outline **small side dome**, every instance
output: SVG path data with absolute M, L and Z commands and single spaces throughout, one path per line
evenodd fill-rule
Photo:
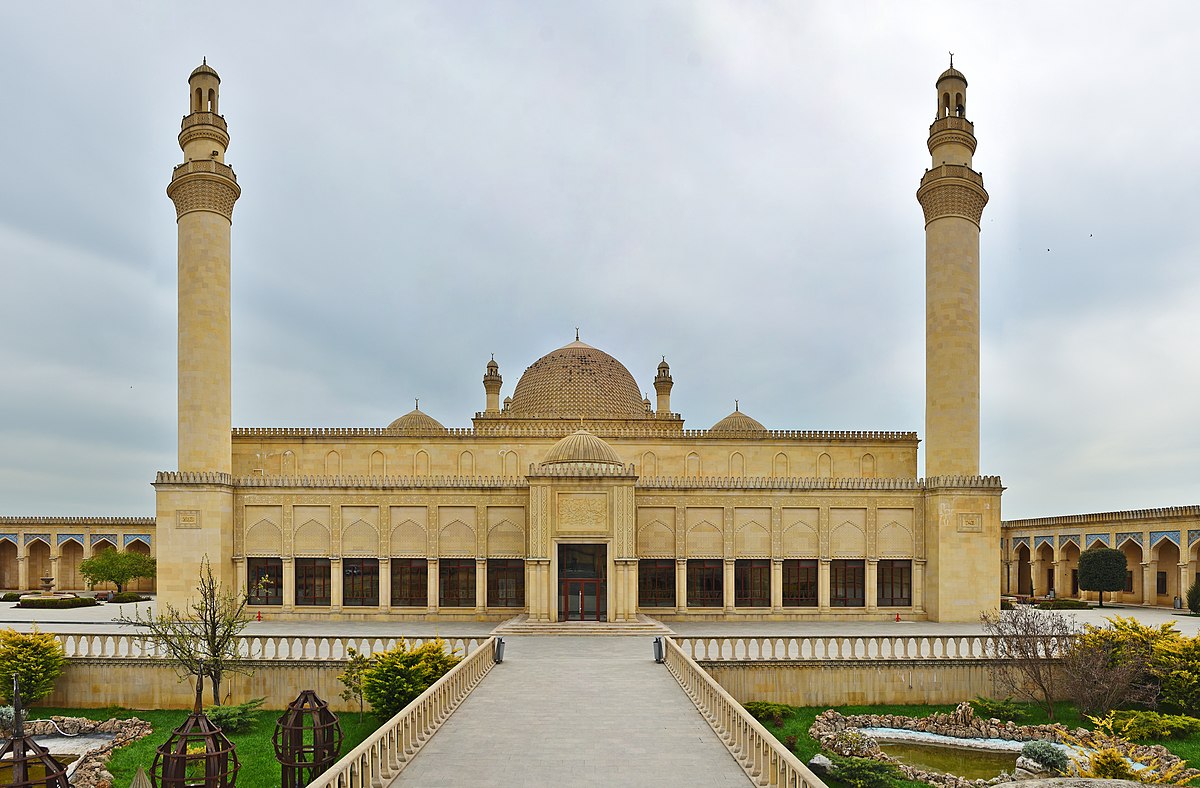
M 741 411 L 739 407 L 735 405 L 735 411 L 719 421 L 708 432 L 735 433 L 767 433 L 766 428 L 759 422 Z
M 423 412 L 418 407 L 394 421 L 388 426 L 389 430 L 410 434 L 438 434 L 446 432 L 446 428 L 434 418 Z
M 498 370 L 498 363 L 493 358 L 487 363 L 486 368 L 489 370 Z
M 660 363 L 657 368 L 661 372 L 669 372 L 669 364 L 665 361 L 665 355 Z
M 573 463 L 604 464 L 624 467 L 624 463 L 611 446 L 601 439 L 582 429 L 557 442 L 547 454 L 542 463 L 546 465 Z

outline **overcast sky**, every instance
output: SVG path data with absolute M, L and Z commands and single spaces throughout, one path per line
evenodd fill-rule
M 706 428 L 732 410 L 734 401 L 771 429 L 924 429 L 924 233 L 915 191 L 929 158 L 924 144 L 948 50 L 970 81 L 968 111 L 980 143 L 974 162 L 991 194 L 982 229 L 982 472 L 1003 476 L 1007 518 L 1200 503 L 1200 359 L 1200 206 L 1196 45 L 1200 37 L 1198 3 L 606 2 L 257 3 L 4 3 L 0 8 L 4 165 L 0 191 L 0 371 L 0 514 L 153 514 L 153 473 L 175 467 L 176 223 L 164 186 L 182 156 L 176 141 L 190 72 L 205 55 L 222 76 L 221 107 L 233 138 L 227 158 L 244 188 L 233 223 L 233 421 L 236 426 L 384 426 L 414 402 L 448 426 L 466 426 L 484 403 L 483 366 L 494 352 L 509 396 L 523 369 L 574 335 L 620 358 L 647 392 L 662 354 L 676 379 L 672 403 L 691 428 Z

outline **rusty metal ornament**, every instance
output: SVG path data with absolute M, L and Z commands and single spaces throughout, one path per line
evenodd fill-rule
M 69 788 L 65 767 L 30 735 L 26 735 L 24 728 L 24 712 L 21 702 L 18 676 L 14 673 L 12 677 L 13 689 L 14 728 L 12 737 L 0 751 L 0 758 L 5 766 L 11 769 L 9 782 L 3 784 L 7 788 Z M 41 772 L 43 776 L 31 776 Z
M 202 702 L 203 686 L 203 673 L 197 676 L 195 701 L 193 711 L 162 745 L 157 748 L 151 771 L 151 782 L 155 788 L 234 788 L 240 764 L 233 744 L 203 712 Z
M 337 715 L 330 710 L 327 703 L 319 698 L 313 690 L 303 690 L 278 719 L 272 740 L 276 758 L 281 766 L 281 788 L 303 788 L 336 763 L 343 740 L 343 733 Z

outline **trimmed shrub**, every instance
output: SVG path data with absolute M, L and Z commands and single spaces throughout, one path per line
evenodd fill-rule
M 66 598 L 28 599 L 20 601 L 17 606 L 22 608 L 45 609 L 70 609 L 97 605 L 98 603 L 94 598 L 86 597 L 64 597 Z
M 204 713 L 213 723 L 217 725 L 226 733 L 241 733 L 247 731 L 255 723 L 256 713 L 265 701 L 265 697 L 259 697 L 241 704 L 205 707 Z
M 1185 602 L 1186 600 L 1186 606 L 1193 614 L 1200 615 L 1200 579 L 1196 579 L 1191 585 L 1186 593 Z
M 363 693 L 375 713 L 384 719 L 392 717 L 460 662 L 461 657 L 445 652 L 445 641 L 439 638 L 409 650 L 403 642 L 393 649 L 374 655 L 373 664 L 363 673 Z
M 977 697 L 971 700 L 970 704 L 977 717 L 988 719 L 994 718 L 1003 721 L 1023 721 L 1027 715 L 1026 709 L 1020 704 L 1015 703 L 1011 695 L 1003 699 L 994 699 L 982 697 Z
M 1039 603 L 1037 607 L 1042 610 L 1075 610 L 1088 609 L 1090 606 L 1086 601 L 1066 598 L 1060 599 L 1050 600 Z
M 836 779 L 853 788 L 892 788 L 905 776 L 891 763 L 872 759 L 834 756 L 830 758 L 836 767 L 834 773 Z
M 12 629 L 0 630 L 0 697 L 10 703 L 12 699 L 13 674 L 19 678 L 22 698 L 26 703 L 34 703 L 50 695 L 64 667 L 65 657 L 63 646 L 53 634 L 39 631 L 35 629 L 30 633 L 19 633 Z
M 19 601 L 20 597 L 20 593 L 16 592 L 7 592 L 0 596 L 0 601 L 9 602 L 15 602 Z
M 744 709 L 760 722 L 767 721 L 777 727 L 781 727 L 787 719 L 795 713 L 795 708 L 783 704 L 755 701 L 744 704 Z
M 1000 603 L 1000 610 L 1014 610 L 1014 605 L 1012 601 L 1006 599 L 1002 599 Z
M 1125 738 L 1136 741 L 1186 738 L 1196 733 L 1200 733 L 1200 720 L 1192 716 L 1163 714 L 1151 711 L 1124 710 L 1112 712 L 1109 716 L 1114 731 Z
M 1047 740 L 1028 741 L 1023 747 L 1021 753 L 1025 757 L 1035 761 L 1056 774 L 1064 774 L 1069 764 L 1069 759 L 1065 752 Z
M 109 603 L 115 604 L 134 603 L 148 601 L 150 598 L 134 592 L 125 592 L 114 594 Z

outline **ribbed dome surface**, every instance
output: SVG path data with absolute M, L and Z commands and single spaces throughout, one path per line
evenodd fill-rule
M 646 418 L 642 395 L 632 375 L 619 361 L 604 352 L 578 340 L 544 356 L 531 365 L 520 378 L 513 393 L 510 414 L 515 417 L 531 418 L 544 417 L 637 419 Z
M 709 432 L 736 432 L 740 433 L 755 432 L 767 432 L 766 428 L 756 420 L 739 410 L 736 410 L 712 426 Z
M 417 408 L 395 420 L 389 425 L 388 429 L 411 434 L 445 433 L 446 429 L 440 422 Z
M 217 73 L 212 67 L 207 65 L 206 61 L 196 68 L 191 73 L 189 78 L 201 74 L 210 74 L 218 79 L 218 83 L 220 80 L 219 76 Z
M 556 443 L 546 455 L 543 464 L 583 463 L 615 465 L 623 467 L 624 463 L 611 446 L 601 439 L 584 430 L 579 430 Z
M 965 85 L 967 81 L 964 74 L 955 68 L 951 67 L 942 73 L 936 82 L 940 84 L 943 80 L 953 78 L 961 80 Z

